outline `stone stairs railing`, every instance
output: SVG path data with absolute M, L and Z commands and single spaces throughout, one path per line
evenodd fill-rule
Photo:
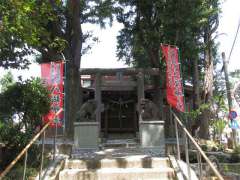
M 189 152 L 189 144 L 191 143 L 196 150 L 197 160 L 198 158 L 198 163 L 199 179 L 201 180 L 206 178 L 209 179 L 211 175 L 209 173 L 208 177 L 203 177 L 202 166 L 202 159 L 206 162 L 213 173 L 215 178 L 219 180 L 224 180 L 224 179 L 220 173 L 208 157 L 195 140 L 191 135 L 177 115 L 171 110 L 171 118 L 170 116 L 171 120 L 173 115 L 173 117 L 175 128 L 176 141 L 176 145 L 177 153 L 176 151 L 177 160 L 180 161 L 181 159 L 180 139 L 180 135 L 179 131 L 182 131 L 183 133 L 184 144 L 183 147 L 185 154 L 185 160 L 187 164 L 187 173 L 186 178 L 190 180 L 192 179 L 192 172 L 190 167 Z

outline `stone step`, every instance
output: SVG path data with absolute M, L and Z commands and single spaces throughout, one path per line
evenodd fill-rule
M 166 168 L 102 168 L 97 170 L 77 169 L 65 169 L 61 171 L 59 176 L 59 180 L 89 180 L 171 180 L 175 179 L 175 174 L 173 169 L 165 167 Z
M 99 159 L 95 159 L 97 158 L 92 159 L 80 160 L 75 159 L 73 160 L 66 160 L 65 165 L 65 169 L 91 169 L 110 168 L 154 168 L 169 167 L 169 163 L 168 158 L 160 157 L 151 157 L 143 155 L 136 155 L 134 156 L 122 157 L 107 159 L 109 158 Z
M 103 148 L 116 148 L 123 147 L 127 148 L 132 147 L 137 147 L 138 144 L 135 139 L 110 139 L 105 142 L 107 143 L 103 143 Z

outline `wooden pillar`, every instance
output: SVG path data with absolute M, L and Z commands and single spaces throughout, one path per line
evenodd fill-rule
M 164 98 L 164 94 L 163 85 L 164 77 L 160 74 L 159 73 L 160 78 L 159 91 L 159 109 L 160 117 L 159 117 L 160 119 L 165 121 L 166 119 L 164 111 L 165 110 L 164 108 L 164 104 L 163 102 Z
M 136 132 L 138 131 L 138 126 L 139 128 L 137 121 L 138 123 L 137 117 L 137 113 L 136 115 L 137 109 L 136 105 L 135 107 L 134 105 L 134 117 L 133 115 L 134 121 L 134 128 L 133 126 L 135 135 L 136 138 L 137 136 Z
M 100 123 L 99 124 L 99 138 L 101 135 L 101 74 L 99 73 L 96 74 L 95 85 L 95 99 L 97 103 L 96 118 L 96 122 Z
M 106 139 L 108 136 L 108 112 L 106 109 L 104 114 L 105 116 L 104 122 L 105 124 L 105 132 L 104 135 Z
M 141 112 L 141 100 L 145 98 L 144 93 L 144 74 L 141 72 L 139 72 L 137 76 L 137 87 L 138 103 L 137 108 L 139 116 L 139 121 L 140 121 L 142 120 L 140 116 Z

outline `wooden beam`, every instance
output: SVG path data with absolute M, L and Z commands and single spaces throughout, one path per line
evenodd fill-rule
M 80 69 L 80 75 L 97 75 L 95 74 L 100 73 L 102 75 L 116 75 L 117 72 L 122 72 L 124 76 L 125 75 L 135 75 L 142 71 L 143 74 L 154 75 L 159 75 L 159 70 L 160 69 L 156 68 L 124 68 L 108 69 L 104 68 L 84 68 Z

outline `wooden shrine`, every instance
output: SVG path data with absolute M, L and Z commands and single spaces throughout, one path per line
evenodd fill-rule
M 103 138 L 108 138 L 118 134 L 126 138 L 136 137 L 140 138 L 140 142 L 144 143 L 148 146 L 149 143 L 154 146 L 154 143 L 150 142 L 143 137 L 145 133 L 141 132 L 147 130 L 151 127 L 156 127 L 159 125 L 158 131 L 162 131 L 160 136 L 164 136 L 164 132 L 163 125 L 167 117 L 166 113 L 166 102 L 161 107 L 152 102 L 153 98 L 152 93 L 155 87 L 152 84 L 146 83 L 146 77 L 155 76 L 159 76 L 159 69 L 155 68 L 146 69 L 128 68 L 123 68 L 121 69 L 81 69 L 80 73 L 82 86 L 84 95 L 84 102 L 82 106 L 79 110 L 75 124 L 75 137 L 74 135 L 75 144 L 85 147 L 92 147 L 92 144 L 96 144 Z M 163 90 L 160 95 L 163 96 L 164 92 Z M 152 136 L 154 136 L 154 132 L 152 132 Z M 92 134 L 87 132 L 92 131 Z

